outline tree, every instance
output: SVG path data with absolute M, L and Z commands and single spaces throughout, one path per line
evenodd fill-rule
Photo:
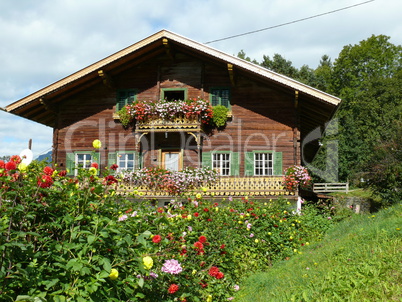
M 260 64 L 261 66 L 270 70 L 284 75 L 292 78 L 296 78 L 298 74 L 298 69 L 293 66 L 291 61 L 287 60 L 279 54 L 274 54 L 272 61 L 269 56 L 264 55 L 263 60 Z
M 401 118 L 402 110 L 401 106 L 402 94 L 401 78 L 402 60 L 402 46 L 396 46 L 389 42 L 389 37 L 381 35 L 371 37 L 353 46 L 349 45 L 344 47 L 334 64 L 329 85 L 331 92 L 341 97 L 343 101 L 336 115 L 339 121 L 339 131 L 337 137 L 339 145 L 339 178 L 345 181 L 357 175 L 366 167 L 367 161 L 375 148 L 384 137 L 392 137 L 390 130 L 395 121 Z

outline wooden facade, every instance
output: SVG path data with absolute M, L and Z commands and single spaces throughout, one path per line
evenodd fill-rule
M 86 154 L 92 150 L 91 142 L 95 139 L 101 139 L 102 146 L 96 159 L 102 168 L 119 161 L 119 154 L 130 155 L 136 168 L 159 166 L 181 170 L 186 167 L 214 166 L 230 167 L 221 174 L 227 178 L 233 177 L 242 178 L 262 176 L 278 177 L 283 174 L 283 169 L 294 164 L 301 164 L 302 157 L 311 160 L 317 146 L 313 144 L 303 146 L 302 141 L 310 131 L 323 126 L 332 116 L 340 100 L 334 97 L 253 64 L 215 50 L 206 46 L 167 31 L 162 31 L 8 106 L 7 111 L 53 127 L 53 160 L 58 166 L 73 169 L 78 160 L 85 160 Z M 225 128 L 206 131 L 198 121 L 178 120 L 174 122 L 155 121 L 151 124 L 137 123 L 124 129 L 117 115 L 121 95 L 127 93 L 137 100 L 160 100 L 171 94 L 177 93 L 187 99 L 200 98 L 210 100 L 216 91 L 225 91 L 229 96 L 229 117 Z M 257 161 L 266 168 L 262 174 L 256 171 Z M 240 183 L 231 182 L 239 193 Z M 173 160 L 173 168 L 167 159 Z

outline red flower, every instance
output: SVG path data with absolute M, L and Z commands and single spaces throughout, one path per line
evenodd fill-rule
M 187 250 L 183 248 L 180 253 L 181 256 L 184 256 L 187 252 Z
M 204 208 L 204 212 L 208 212 L 210 210 L 208 208 Z
M 161 236 L 159 235 L 155 235 L 152 239 L 153 242 L 155 243 L 159 243 L 161 240 Z
M 204 243 L 208 240 L 207 239 L 205 236 L 200 236 L 199 238 L 199 242 Z
M 224 278 L 224 274 L 223 273 L 219 271 L 219 273 L 218 271 L 215 277 L 217 278 L 215 279 L 220 279 Z
M 158 213 L 163 213 L 164 211 L 165 210 L 161 207 L 158 207 L 157 210 Z
M 42 176 L 38 178 L 37 184 L 42 188 L 46 188 L 50 187 L 53 183 L 53 179 L 48 175 L 40 175 Z
M 204 282 L 200 282 L 199 284 L 203 287 L 201 288 L 205 288 L 209 285 L 208 284 Z
M 20 156 L 18 155 L 15 155 L 11 156 L 10 160 L 11 162 L 15 162 L 17 164 L 21 163 L 22 160 Z
M 54 171 L 51 167 L 47 166 L 45 168 L 44 166 L 43 172 L 47 175 L 51 176 L 52 175 Z
M 109 175 L 104 178 L 104 183 L 106 183 L 106 185 L 111 185 L 118 182 L 118 181 L 113 175 Z
M 112 164 L 110 167 L 111 170 L 117 170 L 118 166 L 117 164 Z
M 199 213 L 197 212 L 195 212 L 194 215 L 195 217 L 199 217 Z
M 16 170 L 17 167 L 16 162 L 12 161 L 10 161 L 5 164 L 5 169 L 9 171 L 12 170 Z
M 222 244 L 220 247 L 220 249 L 224 249 L 225 248 L 225 244 Z
M 4 169 L 5 167 L 5 162 L 2 160 L 0 160 L 0 169 Z
M 216 277 L 219 272 L 219 268 L 215 266 L 212 266 L 209 270 L 209 275 L 213 277 Z
M 204 246 L 203 245 L 200 241 L 198 241 L 194 243 L 194 247 L 199 250 L 202 250 Z
M 60 171 L 58 175 L 61 177 L 62 177 L 66 176 L 67 172 L 66 170 L 61 170 L 63 171 Z
M 173 294 L 179 290 L 179 286 L 176 284 L 171 284 L 169 288 L 168 287 L 168 292 L 171 294 Z
M 91 167 L 94 167 L 96 169 L 100 168 L 99 167 L 98 163 L 94 162 L 91 164 Z

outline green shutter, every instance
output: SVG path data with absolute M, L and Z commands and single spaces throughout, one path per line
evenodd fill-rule
M 117 160 L 117 156 L 116 152 L 109 152 L 108 155 L 108 165 L 109 167 L 114 164 L 116 164 Z
M 239 154 L 238 152 L 232 152 L 231 155 L 231 175 L 234 176 L 239 176 L 240 174 Z
M 273 159 L 274 171 L 274 175 L 281 175 L 283 174 L 282 159 L 282 152 L 277 152 L 273 153 L 274 158 Z
M 254 153 L 252 152 L 246 152 L 245 155 L 245 176 L 253 176 L 254 174 Z
M 202 167 L 210 167 L 212 170 L 212 159 L 211 152 L 202 152 Z
M 66 156 L 66 168 L 68 172 L 68 175 L 74 175 L 75 163 L 75 154 L 73 153 L 67 153 Z

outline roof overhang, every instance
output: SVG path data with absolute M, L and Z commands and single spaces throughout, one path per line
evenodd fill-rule
M 253 74 L 264 81 L 269 81 L 283 87 L 287 90 L 298 92 L 300 95 L 309 100 L 304 103 L 305 108 L 303 111 L 306 116 L 305 120 L 307 124 L 310 118 L 315 120 L 320 116 L 314 124 L 329 120 L 334 113 L 341 100 L 338 98 L 287 77 L 271 71 L 258 65 L 225 53 L 204 44 L 196 42 L 192 40 L 166 30 L 162 30 L 149 37 L 138 42 L 89 66 L 70 75 L 23 98 L 5 107 L 5 111 L 15 114 L 51 127 L 55 127 L 55 114 L 52 109 L 54 100 L 64 98 L 101 81 L 100 71 L 110 71 L 120 68 L 133 61 L 139 62 L 150 58 L 156 54 L 164 51 L 164 42 L 168 41 L 191 51 L 221 62 L 226 64 L 230 64 L 235 68 Z M 307 127 L 304 132 L 311 128 Z

